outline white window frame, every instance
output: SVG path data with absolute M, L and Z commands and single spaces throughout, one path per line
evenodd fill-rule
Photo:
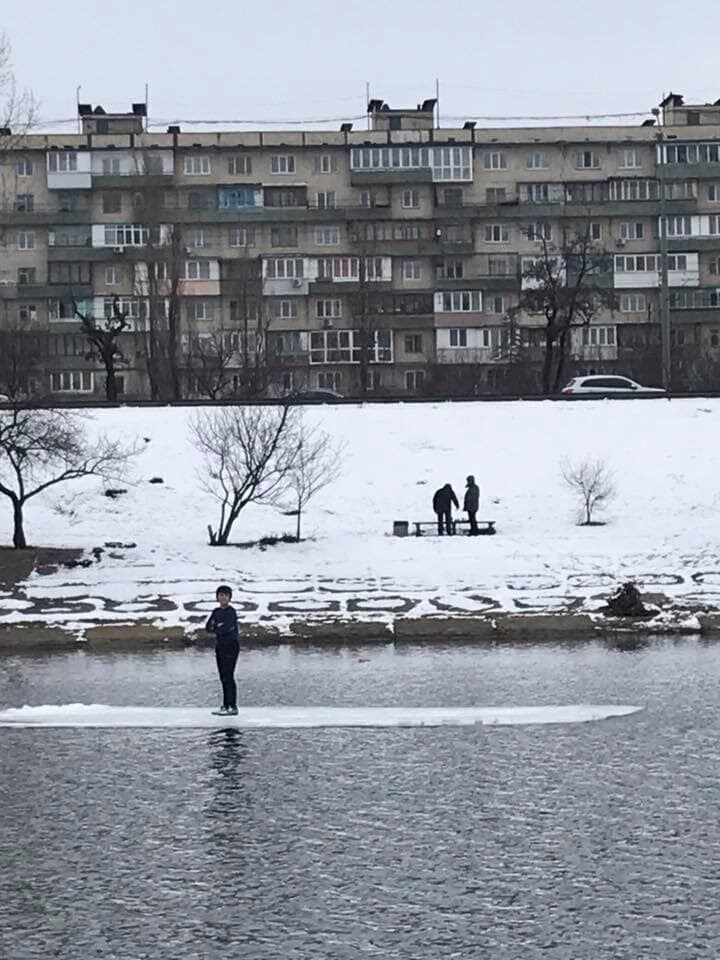
M 250 154 L 236 154 L 228 157 L 228 174 L 232 176 L 247 175 L 251 174 L 252 170 L 252 160 Z
M 328 389 L 337 392 L 340 384 L 341 376 L 339 371 L 318 371 L 316 374 L 316 379 L 317 389 Z
M 35 237 L 36 239 L 35 231 L 29 231 L 26 230 L 17 232 L 16 239 L 16 245 L 18 250 L 25 251 L 30 251 L 35 249 Z
M 483 155 L 483 168 L 487 170 L 502 170 L 507 169 L 507 155 L 502 151 L 486 151 Z
M 184 261 L 183 279 L 187 281 L 210 280 L 210 261 L 206 259 L 194 259 Z
M 456 290 L 439 292 L 435 293 L 435 312 L 448 313 L 458 313 L 481 312 L 483 307 L 482 291 L 476 290 Z
M 119 284 L 119 269 L 115 266 L 106 266 L 104 273 L 104 281 L 106 286 L 114 286 Z
M 544 150 L 535 150 L 528 153 L 526 157 L 526 169 L 545 169 L 548 167 L 547 156 Z
M 242 248 L 255 246 L 255 228 L 241 225 L 234 225 L 229 228 L 228 237 L 228 245 L 232 248 Z M 243 242 L 239 242 L 241 238 Z
M 211 174 L 211 163 L 209 155 L 196 155 L 193 154 L 184 156 L 184 174 L 190 176 L 206 176 Z
M 272 305 L 272 319 L 295 319 L 298 315 L 298 304 L 297 299 L 284 299 L 273 298 Z
M 213 313 L 212 304 L 208 301 L 204 299 L 192 298 L 192 319 L 196 322 L 207 322 L 213 319 Z
M 60 371 L 50 373 L 50 390 L 54 393 L 92 393 L 94 390 L 94 375 L 92 371 Z
M 406 209 L 420 208 L 420 194 L 418 189 L 407 189 L 402 192 L 401 199 L 401 206 Z
M 714 183 L 707 183 L 706 187 L 707 201 L 713 203 L 720 203 L 720 182 L 716 182 Z
M 644 223 L 637 221 L 624 221 L 619 223 L 618 233 L 619 239 L 630 241 L 644 239 Z
M 194 248 L 204 248 L 209 246 L 207 229 L 202 227 L 191 227 L 187 232 L 188 246 Z
M 527 232 L 527 237 L 529 241 L 534 242 L 551 241 L 552 237 L 552 227 L 550 222 L 546 221 L 537 221 L 528 225 Z
M 57 150 L 53 150 L 48 152 L 48 172 L 54 173 L 77 172 L 77 167 L 78 155 L 76 151 Z
M 324 153 L 315 157 L 314 172 L 318 174 L 331 174 L 335 169 L 334 158 L 332 154 Z
M 339 319 L 342 315 L 342 300 L 335 298 L 324 298 L 316 301 L 316 317 L 319 319 Z
M 336 192 L 334 191 L 322 191 L 316 192 L 315 198 L 316 200 L 316 207 L 327 209 L 335 208 L 336 204 Z
M 403 280 L 418 280 L 422 279 L 422 265 L 420 259 L 404 259 L 402 262 L 402 276 Z
M 16 175 L 19 177 L 31 177 L 33 174 L 33 160 L 30 158 L 21 158 L 16 161 Z
M 599 153 L 592 149 L 576 150 L 575 161 L 575 168 L 580 170 L 585 169 L 600 169 L 601 166 Z
M 271 173 L 275 175 L 281 175 L 294 174 L 296 170 L 295 154 L 273 154 L 271 157 Z
M 405 390 L 411 392 L 417 392 L 424 386 L 425 380 L 425 370 L 406 370 L 404 376 Z
M 340 244 L 340 226 L 316 226 L 315 231 L 315 244 L 323 246 L 336 246 Z
M 467 347 L 467 329 L 463 328 L 450 328 L 448 332 L 449 334 L 449 338 L 448 343 L 450 348 L 463 348 Z
M 104 224 L 104 245 L 109 247 L 122 246 L 144 246 L 148 243 L 149 233 L 148 228 L 138 224 L 118 223 Z
M 582 342 L 583 346 L 598 347 L 612 347 L 617 346 L 616 327 L 611 325 L 590 325 L 582 328 Z
M 115 175 L 121 175 L 121 158 L 118 156 L 102 156 L 102 174 L 106 176 Z
M 640 149 L 636 147 L 625 147 L 620 150 L 618 157 L 618 169 L 638 169 L 642 167 L 642 159 Z
M 507 302 L 505 297 L 501 294 L 493 294 L 486 291 L 483 298 L 483 311 L 489 314 L 502 316 L 506 313 L 507 307 Z
M 690 215 L 673 215 L 665 218 L 666 226 L 666 236 L 671 238 L 676 237 L 690 237 L 692 234 L 692 220 Z
M 304 266 L 303 259 L 298 257 L 268 257 L 265 262 L 265 276 L 269 279 L 302 279 L 304 275 Z
M 628 293 L 620 295 L 620 313 L 647 313 L 647 298 L 645 294 L 641 293 Z
M 486 223 L 484 226 L 484 237 L 486 243 L 509 243 L 509 228 L 507 224 L 502 222 L 498 223 Z
M 599 221 L 591 221 L 589 225 L 590 227 L 590 240 L 594 242 L 602 241 L 603 235 L 603 224 Z

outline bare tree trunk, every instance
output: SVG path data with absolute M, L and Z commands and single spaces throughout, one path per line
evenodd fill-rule
M 558 343 L 558 357 L 553 386 L 553 392 L 557 392 L 560 388 L 563 377 L 567 350 L 567 339 L 569 332 L 566 328 L 560 335 Z
M 548 395 L 551 391 L 550 385 L 552 378 L 552 370 L 554 355 L 554 344 L 552 332 L 546 328 L 545 337 L 545 347 L 542 372 L 542 388 L 543 394 Z
M 299 506 L 297 511 L 296 534 L 296 540 L 299 544 L 301 535 L 301 509 Z
M 13 545 L 15 549 L 23 549 L 27 547 L 27 544 L 24 531 L 23 518 L 23 504 L 19 499 L 13 498 Z

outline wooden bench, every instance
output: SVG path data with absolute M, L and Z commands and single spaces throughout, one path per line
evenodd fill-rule
M 424 530 L 428 530 L 430 534 L 438 535 L 438 520 L 431 521 L 413 522 L 416 537 L 420 537 L 425 535 Z M 493 535 L 496 533 L 495 526 L 496 521 L 486 520 L 477 520 L 478 531 L 479 535 Z M 469 520 L 456 519 L 451 521 L 451 527 L 452 535 L 461 535 L 466 532 L 463 530 L 458 531 L 458 527 L 467 527 L 467 533 L 464 535 L 469 535 Z

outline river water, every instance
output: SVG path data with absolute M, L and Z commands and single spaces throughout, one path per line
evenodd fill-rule
M 624 652 L 593 644 L 488 649 L 470 646 L 243 650 L 238 668 L 241 703 L 266 705 L 431 706 L 621 703 L 644 706 L 640 714 L 593 723 L 561 726 L 266 730 L 0 729 L 0 957 L 4 960 L 214 960 L 221 957 L 248 960 L 477 960 L 618 960 L 720 958 L 720 647 L 679 638 Z M 66 653 L 4 657 L 0 662 L 0 707 L 76 702 L 171 706 L 214 706 L 219 698 L 211 651 L 164 651 L 141 655 Z

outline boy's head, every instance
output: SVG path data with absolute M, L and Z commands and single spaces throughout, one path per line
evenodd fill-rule
M 227 606 L 232 598 L 232 591 L 230 587 L 224 584 L 219 586 L 216 591 L 216 598 L 220 606 Z

